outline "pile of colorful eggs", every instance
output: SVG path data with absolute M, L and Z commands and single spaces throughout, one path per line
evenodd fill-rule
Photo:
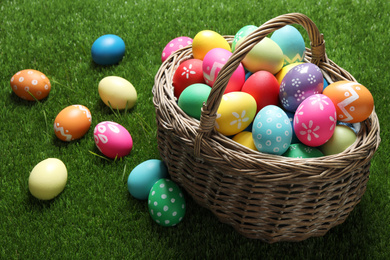
M 329 84 L 323 75 L 319 67 L 314 64 L 304 62 L 305 52 L 305 42 L 299 31 L 293 26 L 287 25 L 260 41 L 247 54 L 229 79 L 217 113 L 215 129 L 220 133 L 247 147 L 261 152 L 298 158 L 316 157 L 340 153 L 355 142 L 360 123 L 369 117 L 374 107 L 373 97 L 367 88 L 356 82 L 340 81 Z M 192 43 L 193 57 L 182 62 L 177 68 L 173 77 L 173 93 L 181 109 L 188 115 L 199 120 L 202 106 L 208 97 L 219 72 L 235 50 L 249 34 L 255 30 L 257 26 L 249 25 L 240 29 L 236 34 L 231 45 L 217 32 L 206 30 L 199 32 L 193 39 L 186 37 L 178 37 L 171 41 L 163 51 L 162 62 L 173 51 Z

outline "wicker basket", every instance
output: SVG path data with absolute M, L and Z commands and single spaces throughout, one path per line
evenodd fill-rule
M 193 58 L 191 45 L 181 49 L 171 55 L 161 66 L 156 76 L 153 90 L 157 124 L 157 134 L 158 148 L 162 158 L 166 164 L 172 179 L 184 188 L 196 202 L 212 211 L 221 222 L 229 224 L 245 237 L 257 239 L 270 243 L 281 241 L 299 241 L 316 236 L 322 236 L 331 228 L 344 222 L 364 194 L 369 176 L 370 161 L 380 142 L 380 125 L 375 111 L 362 123 L 356 142 L 345 151 L 337 155 L 306 159 L 299 159 L 267 154 L 251 150 L 216 132 L 214 126 L 217 110 L 228 81 L 230 77 L 248 51 L 268 34 L 289 24 L 299 24 L 305 28 L 311 41 L 311 49 L 307 48 L 305 62 L 310 62 L 319 66 L 327 80 L 331 82 L 345 79 L 355 81 L 352 75 L 327 58 L 323 38 L 314 23 L 305 15 L 293 13 L 280 16 L 268 21 L 246 38 L 243 44 L 239 46 L 220 72 L 207 101 L 203 107 L 200 121 L 186 115 L 178 106 L 173 93 L 172 79 L 176 69 L 182 61 Z M 223 36 L 231 43 L 234 36 Z

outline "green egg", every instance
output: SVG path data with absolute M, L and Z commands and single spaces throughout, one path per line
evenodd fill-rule
M 180 188 L 172 181 L 168 179 L 164 178 L 157 181 L 153 186 L 150 191 L 148 198 L 148 206 L 150 215 L 155 222 L 162 226 L 168 227 L 177 225 L 178 223 L 182 221 L 186 211 L 186 205 L 185 201 L 184 196 Z
M 294 143 L 296 144 L 291 144 L 288 149 L 283 155 L 283 156 L 295 158 L 312 158 L 319 157 L 323 156 L 323 153 L 318 149 L 314 147 L 310 147 L 305 145 L 301 143 Z
M 201 113 L 201 109 L 203 105 L 204 102 L 206 102 L 209 95 L 211 91 L 211 87 L 205 84 L 201 83 L 197 83 L 191 85 L 184 89 L 180 96 L 178 100 L 178 104 L 181 109 L 188 115 L 197 119 L 200 120 Z
M 238 41 L 244 38 L 258 28 L 257 26 L 253 25 L 247 25 L 243 27 L 235 34 L 232 44 L 232 52 L 234 52 L 236 45 Z

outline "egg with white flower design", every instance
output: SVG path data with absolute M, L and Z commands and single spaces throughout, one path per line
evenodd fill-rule
M 257 107 L 255 99 L 249 94 L 244 92 L 230 92 L 223 95 L 220 105 L 217 112 L 217 116 L 216 120 L 215 125 L 216 130 L 222 134 L 228 136 L 234 135 L 242 131 L 250 125 L 254 118 L 256 114 L 256 109 Z
M 323 76 L 319 67 L 314 64 L 310 63 L 304 63 L 294 67 L 288 71 L 281 82 L 279 90 L 279 99 L 285 110 L 293 112 L 297 109 L 301 102 L 305 100 L 308 97 L 314 94 L 321 94 L 323 89 Z
M 292 127 L 289 119 L 287 115 L 280 107 L 273 105 L 268 105 L 261 109 L 257 114 L 254 120 L 252 130 L 252 134 L 255 145 L 258 151 L 266 153 L 280 155 L 287 151 L 291 143 L 292 137 Z
M 337 120 L 336 117 L 336 109 L 331 99 L 323 94 L 315 94 L 304 100 L 299 106 L 294 115 L 294 130 L 299 140 L 304 144 L 313 147 L 319 146 L 327 142 L 332 136 L 334 132 Z
M 163 62 L 174 52 L 191 44 L 192 44 L 193 40 L 192 38 L 185 36 L 181 36 L 171 40 L 164 48 L 162 52 L 161 59 L 162 63 Z

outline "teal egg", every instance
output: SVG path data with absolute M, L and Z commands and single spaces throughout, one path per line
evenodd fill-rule
M 237 42 L 244 38 L 251 33 L 257 29 L 258 27 L 254 25 L 247 25 L 243 27 L 235 34 L 232 44 L 232 52 L 234 52 Z
M 294 27 L 290 25 L 287 25 L 282 28 L 275 31 L 270 38 L 279 45 L 283 52 L 284 60 L 284 66 L 293 63 L 300 62 L 304 61 L 305 53 L 305 43 L 303 38 L 300 32 Z
M 191 85 L 184 89 L 179 98 L 178 103 L 179 107 L 188 115 L 197 119 L 200 120 L 201 113 L 201 109 L 203 105 L 204 102 L 206 102 L 209 95 L 211 91 L 211 87 L 205 84 L 201 83 L 197 83 Z
M 163 178 L 168 177 L 168 171 L 163 161 L 155 159 L 151 159 L 146 161 L 145 161 L 135 167 L 131 172 L 128 177 L 127 185 L 129 191 L 132 196 L 140 200 L 146 200 L 152 187 L 154 183 Z

